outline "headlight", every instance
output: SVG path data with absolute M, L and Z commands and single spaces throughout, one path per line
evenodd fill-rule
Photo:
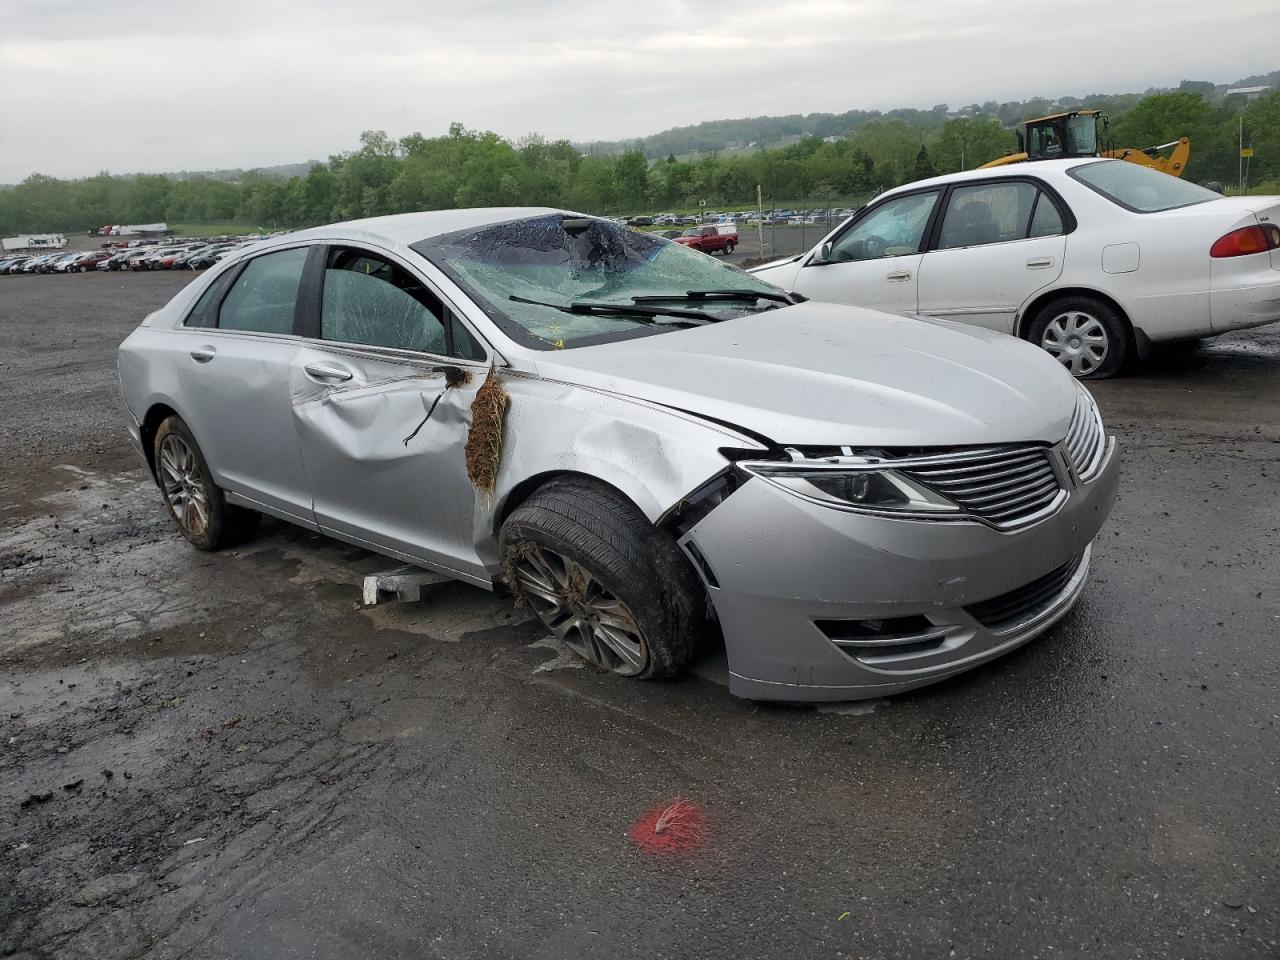
M 932 517 L 962 512 L 957 505 L 899 473 L 885 468 L 884 462 L 855 456 L 840 456 L 821 459 L 807 459 L 790 450 L 792 461 L 738 461 L 740 468 L 803 498 L 832 505 L 856 508 L 870 512 L 900 515 L 928 515 Z

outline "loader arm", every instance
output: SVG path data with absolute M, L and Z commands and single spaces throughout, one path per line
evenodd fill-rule
M 1103 152 L 1101 156 L 1120 159 L 1139 164 L 1179 178 L 1185 170 L 1190 154 L 1190 138 L 1184 137 L 1178 140 L 1146 149 L 1130 148 L 1118 148 Z M 1171 150 L 1166 156 L 1159 155 L 1166 150 Z

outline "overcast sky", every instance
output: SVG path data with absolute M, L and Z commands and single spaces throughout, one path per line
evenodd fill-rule
M 364 128 L 438 136 L 452 120 L 514 138 L 532 131 L 577 140 L 635 137 L 702 120 L 757 115 L 965 103 L 1170 86 L 1185 78 L 1225 82 L 1280 67 L 1279 0 L 926 0 L 813 0 L 628 0 L 220 0 L 196 5 L 180 0 L 4 0 L 0 11 L 0 183 L 15 182 L 35 171 L 57 176 L 261 166 L 320 158 L 352 148 Z

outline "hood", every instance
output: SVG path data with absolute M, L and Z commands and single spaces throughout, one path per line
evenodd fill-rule
M 942 446 L 1032 441 L 1057 442 L 1065 436 L 1078 394 L 1073 380 L 1051 357 L 1026 342 L 980 328 L 827 303 L 810 302 L 695 328 L 536 356 L 539 375 L 658 403 L 731 424 L 787 445 L 841 445 L 883 447 Z
M 810 251 L 807 250 L 799 254 L 750 268 L 748 272 L 766 282 L 772 283 L 787 290 L 791 290 L 801 268 L 801 263 Z

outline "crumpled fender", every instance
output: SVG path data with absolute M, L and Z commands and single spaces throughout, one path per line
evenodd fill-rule
M 614 486 L 634 502 L 649 520 L 656 522 L 672 505 L 727 467 L 725 458 L 718 452 L 721 447 L 763 449 L 759 443 L 729 428 L 661 405 L 560 382 L 505 372 L 502 381 L 510 397 L 504 431 L 504 444 L 493 501 L 476 512 L 476 542 L 483 560 L 496 571 L 498 522 L 513 491 L 528 479 L 550 474 L 569 472 L 588 475 Z

